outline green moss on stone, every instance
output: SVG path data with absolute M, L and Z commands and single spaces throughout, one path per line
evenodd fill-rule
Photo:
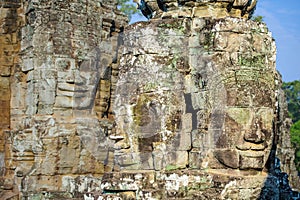
M 148 95 L 141 94 L 138 99 L 136 104 L 133 108 L 133 118 L 135 122 L 138 126 L 142 126 L 149 122 L 150 119 L 148 115 L 149 114 L 148 110 L 147 105 L 151 100 Z
M 157 89 L 158 85 L 158 83 L 151 82 L 146 84 L 145 84 L 143 88 L 144 90 L 144 92 L 148 92 L 153 91 L 156 89 Z
M 170 171 L 175 170 L 181 168 L 175 165 L 167 165 L 165 169 L 166 171 Z

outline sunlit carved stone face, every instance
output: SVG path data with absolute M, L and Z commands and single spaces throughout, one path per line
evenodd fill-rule
M 95 98 L 97 86 L 99 82 L 100 77 L 99 74 L 100 74 L 99 70 L 99 58 L 96 57 L 98 56 L 96 52 L 97 51 L 93 51 L 95 54 L 95 58 L 94 56 L 88 59 L 83 61 L 79 66 L 79 72 L 76 77 L 75 85 L 74 108 L 77 109 L 81 109 L 79 110 L 86 109 L 91 110 L 93 106 L 93 103 Z
M 98 58 L 99 56 L 96 51 L 92 51 L 91 55 L 85 57 L 87 58 L 78 64 L 74 59 L 68 58 L 57 58 L 55 64 L 58 72 L 57 81 L 57 95 L 55 105 L 55 107 L 60 108 L 69 108 L 75 110 L 91 110 L 93 105 L 93 101 L 95 98 L 96 89 L 99 81 L 99 67 Z
M 73 131 L 72 136 L 76 130 L 77 135 L 80 139 L 81 148 L 86 152 L 87 156 L 91 155 L 98 165 L 107 161 L 108 152 L 109 140 L 106 136 L 94 112 L 94 102 L 96 97 L 96 91 L 99 86 L 99 80 L 101 75 L 105 74 L 106 66 L 100 63 L 100 51 L 97 47 L 77 60 L 70 58 L 57 58 L 55 65 L 57 69 L 57 93 L 55 106 L 61 116 L 71 116 L 76 123 L 69 129 Z M 58 120 L 58 123 L 65 122 L 64 120 Z M 60 127 L 59 132 L 63 132 Z

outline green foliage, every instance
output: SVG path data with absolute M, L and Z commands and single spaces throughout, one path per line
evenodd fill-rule
M 296 150 L 295 153 L 295 163 L 298 171 L 300 171 L 300 81 L 295 81 L 291 82 L 283 83 L 283 89 L 285 92 L 287 98 L 288 108 L 289 114 L 293 121 L 293 126 L 292 124 L 290 132 L 291 136 L 291 141 Z
M 252 16 L 251 19 L 256 22 L 262 23 L 263 22 L 263 18 L 265 17 L 258 15 L 256 16 Z
M 136 8 L 134 4 L 130 3 L 130 0 L 119 0 L 117 1 L 118 3 L 118 7 L 124 14 L 128 16 L 129 20 L 130 21 L 133 14 L 139 13 L 140 15 L 140 13 Z
M 295 162 L 297 170 L 300 171 L 300 120 L 296 122 L 292 125 L 290 135 L 291 133 L 291 141 L 293 145 L 295 148 Z
M 291 130 L 291 139 L 293 143 L 300 148 L 300 120 L 298 121 L 292 125 L 290 132 Z
M 285 92 L 287 98 L 288 108 L 289 113 L 294 123 L 300 120 L 300 81 L 295 81 L 291 82 L 283 83 L 283 89 Z

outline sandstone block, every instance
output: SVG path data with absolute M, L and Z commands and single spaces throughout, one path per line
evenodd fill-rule
M 208 133 L 203 131 L 203 132 L 200 130 L 193 130 L 191 135 L 192 139 L 192 147 L 195 148 L 207 149 L 211 148 L 211 142 L 212 138 L 211 137 Z
M 129 153 L 117 156 L 116 155 L 115 161 L 120 167 L 129 170 L 134 170 L 145 169 L 150 170 L 154 169 L 153 162 L 152 153 L 150 152 L 142 152 L 138 153 Z
M 185 168 L 188 164 L 188 153 L 185 151 L 164 152 L 155 151 L 154 150 L 153 155 L 155 170 L 160 170 L 164 169 L 168 171 L 172 170 L 181 169 Z
M 262 169 L 263 167 L 264 160 L 264 156 L 263 155 L 259 156 L 260 155 L 255 155 L 255 152 L 253 155 L 245 154 L 241 154 L 240 159 L 240 168 L 243 169 L 247 169 L 251 168 L 258 169 Z
M 34 63 L 33 58 L 28 58 L 23 60 L 22 69 L 23 72 L 26 72 L 31 70 L 34 69 Z
M 216 150 L 214 153 L 214 155 L 217 159 L 219 161 L 223 164 L 232 168 L 238 168 L 240 163 L 239 155 L 237 151 L 236 150 L 226 149 L 224 150 Z
M 205 92 L 201 92 L 197 93 L 191 93 L 192 104 L 194 109 L 195 110 L 199 110 L 199 109 L 203 110 L 206 109 L 207 101 L 207 93 Z M 201 83 L 202 82 L 198 83 L 201 84 Z M 199 81 L 201 81 L 200 79 Z
M 57 108 L 72 108 L 73 106 L 73 99 L 72 97 L 64 96 L 57 96 L 55 100 L 55 102 L 54 106 Z
M 202 158 L 204 157 L 203 152 L 202 152 L 198 150 L 198 151 L 194 149 L 190 152 L 189 153 L 189 167 L 192 169 L 201 169 L 202 167 Z
M 11 74 L 11 67 L 9 66 L 5 66 L 2 64 L 1 63 L 0 70 L 0 75 L 3 76 L 10 76 Z

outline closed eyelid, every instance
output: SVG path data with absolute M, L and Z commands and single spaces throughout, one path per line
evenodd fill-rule
M 249 109 L 241 108 L 231 108 L 227 110 L 227 113 L 230 118 L 240 124 L 249 124 L 252 118 L 251 113 Z
M 264 122 L 262 123 L 265 124 L 270 124 L 272 121 L 274 117 L 272 109 L 265 109 L 263 108 L 256 111 L 252 110 L 249 108 L 231 108 L 227 110 L 227 112 L 228 116 L 239 124 L 250 125 L 254 122 L 251 121 L 256 120 Z

